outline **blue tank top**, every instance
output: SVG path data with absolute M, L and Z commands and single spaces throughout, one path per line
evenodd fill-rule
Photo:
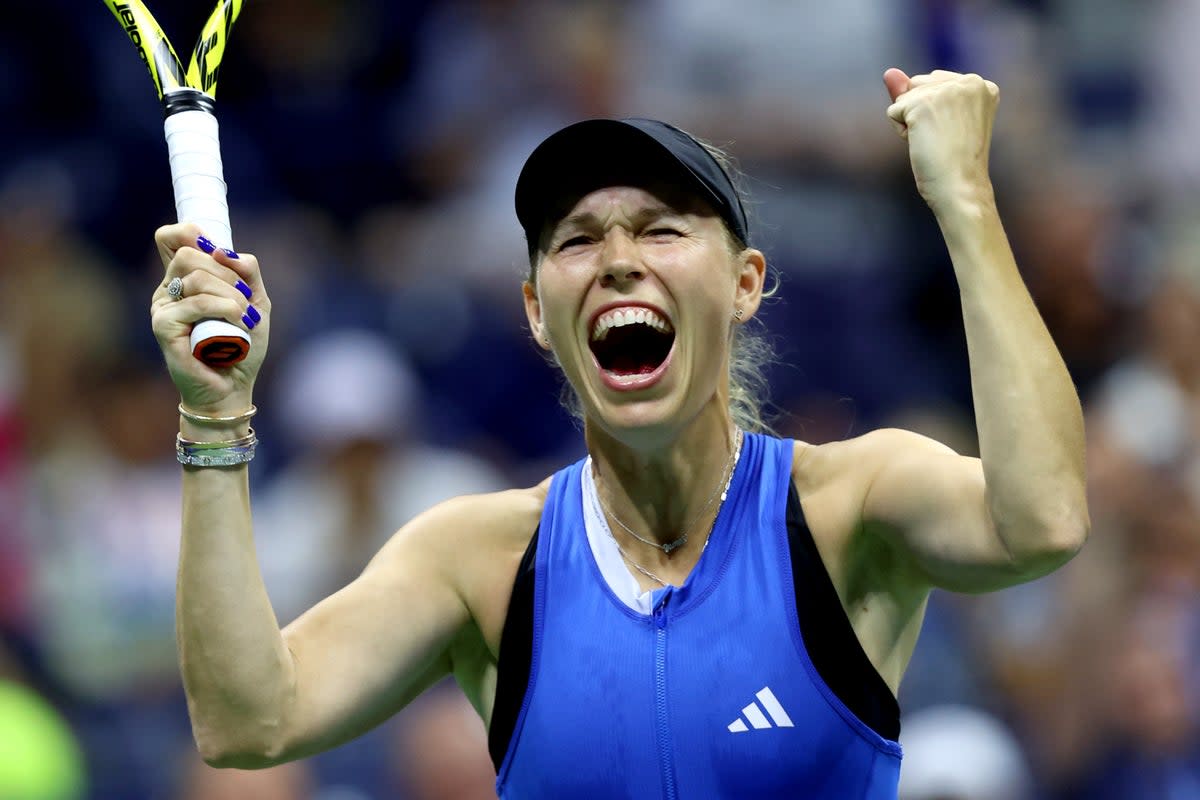
M 860 721 L 821 679 L 804 645 L 796 610 L 785 513 L 791 482 L 792 442 L 748 433 L 740 461 L 704 553 L 683 585 L 657 591 L 651 614 L 638 614 L 614 595 L 599 572 L 584 532 L 581 482 L 583 460 L 555 474 L 544 508 L 536 544 L 531 657 L 527 687 L 497 779 L 497 793 L 506 800 L 537 798 L 663 798 L 807 798 L 813 800 L 896 800 L 901 748 Z

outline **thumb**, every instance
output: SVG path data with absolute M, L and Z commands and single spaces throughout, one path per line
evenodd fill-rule
M 883 79 L 892 101 L 894 102 L 905 92 L 910 88 L 910 78 L 904 71 L 893 66 L 884 72 Z

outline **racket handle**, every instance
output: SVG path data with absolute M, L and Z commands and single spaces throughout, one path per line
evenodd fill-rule
M 218 123 L 211 109 L 211 100 L 197 91 L 184 89 L 164 98 L 167 112 L 164 124 L 178 220 L 197 223 L 214 245 L 233 251 L 233 245 L 219 143 Z M 208 319 L 199 322 L 191 329 L 190 342 L 193 356 L 212 367 L 228 367 L 244 359 L 249 352 L 251 341 L 248 332 L 224 320 Z M 181 97 L 186 91 L 200 98 Z

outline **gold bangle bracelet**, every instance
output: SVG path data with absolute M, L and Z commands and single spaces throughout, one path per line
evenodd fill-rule
M 203 425 L 207 424 L 211 425 L 232 424 L 248 421 L 257 413 L 257 407 L 252 403 L 248 410 L 238 415 L 217 417 L 197 414 L 185 408 L 181 402 L 178 406 L 179 415 L 192 422 Z

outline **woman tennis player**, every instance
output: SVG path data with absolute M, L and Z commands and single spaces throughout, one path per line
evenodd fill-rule
M 157 232 L 166 272 L 152 302 L 153 325 L 182 398 L 178 456 L 185 466 L 178 627 L 181 664 L 196 741 L 205 760 L 217 766 L 258 768 L 333 748 L 383 721 L 444 675 L 452 673 L 487 723 L 499 794 L 506 798 L 895 798 L 901 761 L 896 694 L 918 636 L 930 588 L 981 593 L 1041 576 L 1070 560 L 1087 536 L 1081 409 L 1070 378 L 1019 275 L 993 202 L 987 159 L 998 89 L 978 76 L 939 72 L 912 78 L 894 68 L 883 76 L 893 102 L 887 114 L 908 145 L 916 183 L 940 224 L 960 286 L 981 455 L 970 459 L 915 433 L 887 429 L 819 447 L 761 434 L 752 400 L 742 390 L 734 343 L 763 298 L 765 266 L 728 173 L 713 152 L 676 128 L 651 120 L 591 120 L 567 127 L 545 140 L 527 160 L 516 189 L 517 214 L 528 238 L 531 267 L 523 298 L 533 335 L 561 366 L 581 406 L 588 456 L 532 488 L 460 498 L 435 507 L 403 527 L 353 582 L 280 631 L 256 566 L 245 463 L 254 455 L 252 390 L 267 345 L 270 305 L 255 258 L 213 251 L 194 226 L 172 225 Z M 214 316 L 254 327 L 249 358 L 223 373 L 192 359 L 187 334 L 194 321 Z

